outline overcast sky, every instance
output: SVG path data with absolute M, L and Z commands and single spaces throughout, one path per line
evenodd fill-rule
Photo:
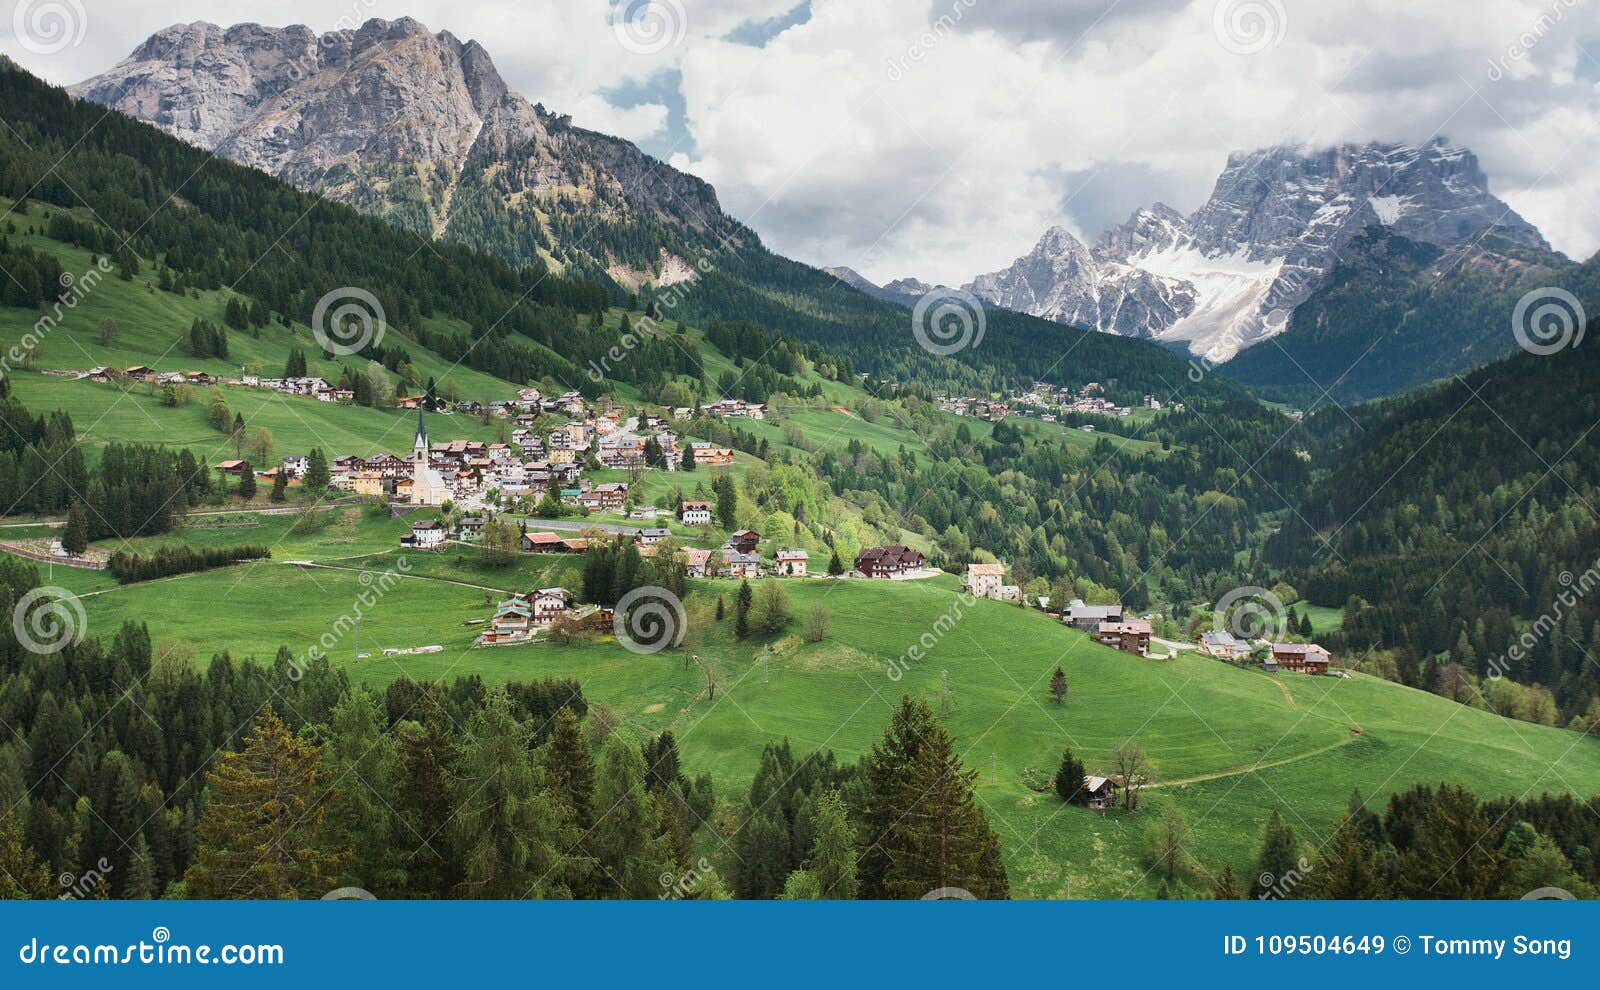
M 1477 152 L 1495 192 L 1541 228 L 1557 248 L 1583 259 L 1600 247 L 1600 103 L 1600 0 L 808 0 L 503 0 L 497 3 L 427 0 L 2 0 L 14 14 L 0 22 L 0 49 L 53 82 L 72 83 L 110 67 L 153 31 L 179 21 L 306 23 L 319 32 L 403 14 L 484 44 L 513 88 L 582 125 L 637 140 L 646 150 L 714 183 L 726 210 L 753 226 L 773 249 L 815 264 L 849 264 L 880 282 L 906 274 L 955 284 L 1010 263 L 1054 223 L 1089 237 L 1155 199 L 1187 212 L 1202 203 L 1230 151 L 1278 144 L 1376 140 L 1420 142 L 1438 134 Z M 18 26 L 62 12 L 72 28 L 52 55 L 27 50 L 17 42 Z

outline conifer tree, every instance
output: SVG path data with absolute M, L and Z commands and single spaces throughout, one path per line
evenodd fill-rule
M 748 637 L 750 630 L 750 615 L 753 595 L 748 580 L 743 580 L 741 584 L 736 598 L 734 619 L 735 623 L 734 630 L 736 638 L 743 639 Z
M 571 897 L 575 862 L 566 852 L 575 848 L 579 839 L 569 809 L 550 786 L 543 763 L 529 758 L 531 726 L 516 719 L 509 696 L 502 690 L 495 690 L 471 718 L 461 763 L 464 800 L 450 821 L 463 855 L 463 878 L 459 892 L 467 897 L 493 899 Z
M 1085 785 L 1085 769 L 1083 764 L 1076 759 L 1070 748 L 1063 751 L 1060 767 L 1054 779 L 1054 788 L 1056 793 L 1062 800 L 1075 805 L 1087 805 L 1088 795 Z
M 624 732 L 616 732 L 608 740 L 602 753 L 596 791 L 596 807 L 602 810 L 593 828 L 593 847 L 598 863 L 600 893 L 604 897 L 627 899 L 651 899 L 662 894 L 660 877 L 674 872 L 670 838 L 662 833 L 661 808 L 644 786 L 646 766 L 639 748 Z
M 69 510 L 62 538 L 63 550 L 74 556 L 82 556 L 86 551 L 89 543 L 87 516 L 82 502 L 74 501 Z
M 189 897 L 199 899 L 276 899 L 317 898 L 333 888 L 350 855 L 325 826 L 326 800 L 333 791 L 331 774 L 320 768 L 321 750 L 315 743 L 294 737 L 269 703 L 255 720 L 241 752 L 223 752 L 208 775 L 205 805 L 196 826 L 196 852 L 184 882 Z
M 869 898 L 915 899 L 940 888 L 961 888 L 982 899 L 1008 897 L 1010 888 L 1001 859 L 998 839 L 978 805 L 972 788 L 977 772 L 964 769 L 954 751 L 954 741 L 924 703 L 905 695 L 883 738 L 864 758 L 866 846 L 860 859 L 862 893 Z
M 1298 873 L 1299 856 L 1292 828 L 1285 824 L 1275 808 L 1264 829 L 1261 845 L 1257 854 L 1254 885 L 1256 895 L 1262 895 L 1276 887 L 1292 873 Z
M 451 837 L 445 827 L 455 809 L 454 788 L 461 757 L 459 743 L 440 703 L 429 693 L 417 702 L 413 715 L 420 716 L 421 726 L 407 726 L 400 747 L 401 773 L 394 806 L 407 826 L 402 833 L 412 837 L 420 848 L 409 858 L 407 888 L 413 897 L 450 898 L 460 878 L 461 869 Z

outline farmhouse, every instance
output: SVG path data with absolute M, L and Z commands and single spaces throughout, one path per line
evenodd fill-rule
M 1087 606 L 1080 600 L 1074 600 L 1062 611 L 1062 618 L 1065 623 L 1085 632 L 1095 633 L 1102 622 L 1119 623 L 1123 618 L 1123 607 L 1119 605 Z
M 481 642 L 485 644 L 494 644 L 526 640 L 532 633 L 532 608 L 523 596 L 513 596 L 499 604 L 488 628 L 481 636 Z
M 1103 621 L 1097 626 L 1096 637 L 1102 644 L 1127 652 L 1142 655 L 1147 654 L 1152 633 L 1152 627 L 1149 621 L 1141 619 L 1132 619 L 1119 622 Z
M 761 558 L 754 554 L 747 554 L 724 548 L 720 552 L 722 563 L 721 570 L 724 577 L 752 579 L 760 577 Z
M 748 554 L 756 552 L 761 539 L 760 533 L 752 530 L 740 530 L 733 533 L 729 538 L 727 545 L 741 553 Z
M 686 525 L 710 525 L 712 518 L 712 507 L 710 502 L 704 501 L 684 501 L 680 509 L 679 514 L 680 521 Z
M 809 557 L 808 553 L 801 549 L 779 549 L 776 554 L 776 566 L 775 571 L 779 576 L 806 577 Z
M 716 447 L 707 442 L 696 442 L 691 445 L 694 461 L 697 467 L 708 466 L 730 466 L 733 462 L 733 452 L 732 448 Z
M 1315 674 L 1326 674 L 1331 657 L 1329 651 L 1317 644 L 1281 644 L 1275 643 L 1272 647 L 1273 654 L 1272 659 L 1275 666 L 1285 670 Z
M 890 579 L 902 576 L 909 571 L 922 567 L 925 559 L 922 553 L 906 546 L 897 544 L 863 549 L 856 559 L 855 568 L 867 578 L 881 578 Z
M 531 596 L 533 622 L 537 625 L 547 625 L 555 620 L 556 616 L 570 609 L 573 598 L 572 594 L 560 586 L 536 590 Z
M 417 521 L 412 524 L 410 536 L 401 538 L 401 546 L 415 549 L 437 549 L 443 545 L 445 537 L 445 532 L 439 521 L 435 519 Z
M 999 600 L 1002 596 L 1004 565 L 996 563 L 974 563 L 968 565 L 966 586 L 967 592 L 976 597 Z
M 1084 788 L 1088 795 L 1088 807 L 1101 810 L 1114 809 L 1117 804 L 1117 786 L 1115 782 L 1107 778 L 1098 776 L 1085 776 Z
M 529 553 L 557 553 L 565 551 L 565 543 L 559 535 L 553 532 L 530 532 L 522 534 L 521 541 L 521 551 Z
M 703 578 L 707 576 L 708 566 L 712 551 L 693 547 L 685 547 L 680 550 L 680 559 L 684 562 L 688 578 Z
M 637 544 L 642 547 L 653 547 L 664 539 L 671 535 L 669 530 L 664 528 L 644 528 L 637 532 L 635 538 Z
M 1202 633 L 1199 644 L 1199 651 L 1204 654 L 1231 662 L 1247 657 L 1251 651 L 1249 645 L 1225 631 L 1207 631 Z

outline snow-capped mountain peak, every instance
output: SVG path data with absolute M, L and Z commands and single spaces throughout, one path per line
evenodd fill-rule
M 1421 147 L 1387 144 L 1347 145 L 1310 151 L 1281 146 L 1231 155 L 1207 202 L 1187 218 L 1162 203 L 1135 211 L 1128 221 L 1104 232 L 1090 249 L 1063 227 L 1050 228 L 1032 250 L 1004 270 L 978 277 L 966 287 L 987 302 L 1063 322 L 1120 334 L 1184 343 L 1194 354 L 1219 363 L 1283 330 L 1290 312 L 1323 284 L 1350 240 L 1368 227 L 1382 225 L 1407 238 L 1442 245 L 1470 242 L 1489 231 L 1518 244 L 1549 251 L 1549 246 L 1535 228 L 1489 192 L 1487 180 L 1472 153 L 1437 139 Z

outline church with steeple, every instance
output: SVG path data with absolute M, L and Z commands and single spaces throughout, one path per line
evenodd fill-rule
M 430 467 L 429 445 L 424 420 L 423 410 L 419 405 L 417 426 L 412 459 L 411 504 L 422 506 L 440 506 L 450 498 L 450 494 L 441 476 Z

